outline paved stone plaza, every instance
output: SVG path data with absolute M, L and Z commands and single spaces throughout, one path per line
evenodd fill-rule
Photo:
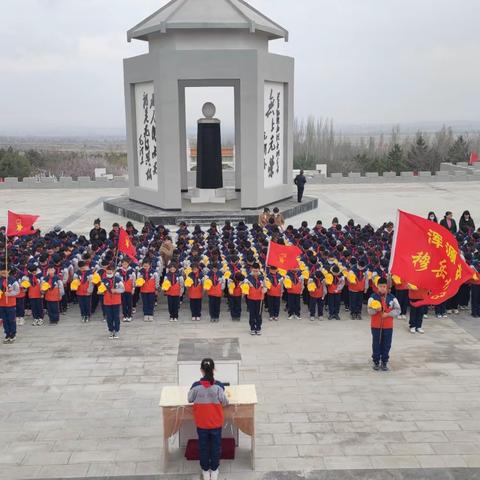
M 277 324 L 267 322 L 263 337 L 250 338 L 246 321 L 234 324 L 224 315 L 220 324 L 192 324 L 184 305 L 179 325 L 168 324 L 165 307 L 162 303 L 156 322 L 148 325 L 138 319 L 122 328 L 120 341 L 108 341 L 104 323 L 98 318 L 90 324 L 81 324 L 75 307 L 54 327 L 21 327 L 17 344 L 1 347 L 0 478 L 55 478 L 162 473 L 162 421 L 158 402 L 162 386 L 175 383 L 178 342 L 180 338 L 239 337 L 242 352 L 241 383 L 257 385 L 260 404 L 257 413 L 257 473 L 251 473 L 246 438 L 235 462 L 224 462 L 222 469 L 228 479 L 262 478 L 262 472 L 337 469 L 384 469 L 432 467 L 480 467 L 480 337 L 474 337 L 467 330 L 475 321 L 462 316 L 462 328 L 454 319 L 426 321 L 426 336 L 407 333 L 405 321 L 397 321 L 390 373 L 372 372 L 369 361 L 370 337 L 368 321 L 289 321 L 284 318 Z M 195 473 L 198 469 L 196 462 L 187 462 L 175 455 L 168 473 Z
M 245 313 L 241 323 L 233 323 L 227 318 L 225 305 L 220 324 L 191 323 L 187 304 L 183 306 L 179 324 L 168 323 L 164 299 L 153 324 L 146 324 L 137 318 L 132 324 L 123 324 L 119 341 L 108 340 L 104 324 L 98 316 L 89 324 L 81 324 L 76 306 L 55 326 L 20 326 L 17 344 L 0 347 L 0 479 L 128 476 L 185 480 L 198 479 L 198 463 L 184 461 L 177 452 L 165 477 L 162 462 L 162 420 L 158 403 L 162 386 L 176 383 L 176 361 L 179 338 L 239 338 L 242 356 L 241 383 L 255 384 L 258 390 L 256 472 L 250 471 L 248 441 L 243 437 L 235 462 L 223 462 L 221 479 L 284 480 L 307 478 L 311 480 L 432 478 L 439 479 L 480 479 L 480 323 L 465 314 L 442 320 L 429 318 L 425 323 L 426 335 L 410 335 L 403 319 L 396 322 L 390 373 L 373 372 L 370 367 L 370 333 L 368 320 L 343 321 L 289 321 L 283 316 L 279 323 L 266 322 L 263 337 L 250 337 Z M 417 214 L 454 210 L 456 218 L 468 207 L 478 223 L 480 208 L 477 183 L 451 183 L 443 185 L 313 186 L 306 193 L 320 197 L 320 208 L 304 217 L 311 222 L 319 218 L 329 222 L 335 214 L 343 222 L 349 217 L 379 225 L 383 220 L 394 219 L 397 206 Z M 100 198 L 126 193 L 117 189 L 105 191 L 0 191 L 3 218 L 7 208 L 41 215 L 39 226 L 50 227 L 58 223 L 66 228 L 86 233 L 97 216 L 102 218 L 106 227 L 120 218 L 102 213 Z M 291 222 L 297 224 L 304 218 L 294 218 Z
M 307 185 L 305 195 L 319 198 L 319 205 L 317 209 L 286 221 L 297 226 L 305 219 L 312 223 L 321 218 L 327 226 L 335 215 L 343 223 L 352 218 L 361 223 L 369 223 L 378 226 L 387 220 L 395 220 L 397 207 L 423 216 L 433 209 L 440 218 L 448 210 L 452 210 L 457 219 L 465 209 L 469 209 L 478 224 L 480 217 L 480 203 L 479 194 L 480 182 L 463 182 L 433 183 L 361 185 L 357 184 L 337 185 Z M 105 228 L 109 229 L 114 221 L 125 223 L 126 219 L 103 211 L 103 201 L 108 198 L 112 198 L 127 194 L 128 190 L 120 188 L 93 188 L 95 189 L 19 190 L 0 190 L 0 218 L 6 218 L 7 209 L 41 215 L 37 225 L 41 228 L 51 228 L 57 224 L 64 228 L 85 234 L 92 228 L 94 218 L 101 217 Z

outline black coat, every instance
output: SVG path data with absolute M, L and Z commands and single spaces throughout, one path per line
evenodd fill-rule
M 471 217 L 467 220 L 466 220 L 462 217 L 459 222 L 459 227 L 462 232 L 466 233 L 469 231 L 474 231 L 475 229 L 475 224 L 472 218 Z
M 304 188 L 304 187 L 307 182 L 306 178 L 304 175 L 300 175 L 300 173 L 294 180 L 295 186 L 296 184 L 298 188 Z
M 93 228 L 90 232 L 90 238 L 91 242 L 98 242 L 105 243 L 107 236 L 106 230 L 102 228 L 98 229 Z
M 451 226 L 449 229 L 447 222 L 445 218 L 440 221 L 440 225 L 447 229 L 448 230 L 453 234 L 456 234 L 457 232 L 457 225 L 455 220 L 453 219 L 451 219 Z

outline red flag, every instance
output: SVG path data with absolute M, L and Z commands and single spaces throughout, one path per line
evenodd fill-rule
M 285 270 L 289 270 L 293 269 L 298 268 L 298 262 L 297 257 L 301 255 L 302 253 L 301 249 L 296 246 L 287 246 L 278 244 L 274 242 L 270 242 L 267 257 L 267 266 L 273 266 Z
M 474 151 L 473 151 L 470 156 L 469 165 L 473 165 L 478 162 L 479 158 L 478 152 Z
M 21 214 L 17 214 L 8 210 L 7 236 L 21 236 L 30 235 L 34 233 L 33 225 L 40 216 Z
M 136 249 L 130 237 L 126 231 L 121 227 L 120 228 L 119 233 L 118 250 L 128 256 L 137 263 L 136 254 Z
M 428 294 L 423 300 L 416 302 L 417 306 L 441 304 L 456 294 L 462 284 L 472 278 L 473 272 L 461 256 L 457 241 L 453 234 L 443 227 L 426 219 L 399 210 L 397 227 L 392 248 L 392 255 L 390 265 L 390 273 L 421 289 L 427 290 Z

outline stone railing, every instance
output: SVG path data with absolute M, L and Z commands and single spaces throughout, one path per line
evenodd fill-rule
M 128 188 L 128 177 L 124 176 L 115 177 L 111 180 L 105 179 L 91 179 L 90 177 L 80 176 L 77 180 L 73 180 L 72 177 L 61 177 L 58 179 L 55 177 L 27 177 L 20 179 L 13 177 L 5 177 L 4 182 L 0 182 L 0 190 L 11 189 L 65 189 L 88 188 Z
M 420 183 L 474 181 L 480 181 L 480 163 L 470 167 L 467 163 L 452 164 L 448 163 L 441 163 L 441 170 L 433 174 L 429 171 L 411 172 L 402 172 L 398 175 L 394 172 L 385 172 L 381 174 L 374 172 L 368 172 L 363 175 L 359 172 L 355 172 L 345 175 L 341 173 L 333 173 L 326 177 L 313 171 L 305 171 L 309 184 L 369 184 L 392 183 Z M 128 188 L 128 176 L 114 176 L 113 180 L 101 179 L 96 179 L 80 176 L 76 181 L 69 177 L 62 177 L 58 179 L 54 177 L 27 177 L 22 180 L 12 177 L 5 177 L 4 182 L 0 182 L 0 190 L 11 189 L 61 189 L 90 188 Z M 234 186 L 234 172 L 230 170 L 223 172 L 225 186 Z M 190 185 L 194 184 L 196 172 L 188 172 L 188 180 Z
M 398 176 L 396 172 L 384 172 L 382 175 L 376 172 L 368 172 L 364 175 L 357 173 L 350 173 L 346 176 L 341 173 L 333 173 L 326 177 L 322 175 L 315 175 L 307 181 L 311 184 L 369 184 L 392 183 L 422 183 L 472 181 L 480 181 L 480 165 L 470 166 L 466 163 L 453 164 L 447 163 L 441 163 L 441 170 L 433 174 L 429 171 L 411 172 L 402 172 Z

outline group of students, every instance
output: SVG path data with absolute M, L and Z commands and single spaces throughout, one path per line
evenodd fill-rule
M 204 231 L 199 225 L 189 228 L 183 221 L 175 232 L 148 222 L 138 232 L 130 221 L 125 228 L 136 247 L 138 260 L 125 256 L 117 250 L 119 225 L 115 223 L 108 236 L 97 219 L 89 238 L 56 228 L 43 236 L 38 231 L 28 237 L 8 238 L 8 265 L 0 265 L 0 315 L 3 321 L 6 344 L 15 341 L 17 324 L 23 325 L 26 310 L 31 311 L 33 325 L 42 326 L 46 313 L 51 324 L 57 324 L 71 303 L 78 303 L 82 322 L 87 323 L 99 308 L 107 324 L 110 338 L 118 339 L 121 317 L 125 323 L 132 321 L 137 305 L 141 302 L 144 322 L 153 322 L 155 309 L 162 293 L 166 298 L 171 323 L 177 323 L 180 317 L 181 305 L 188 302 L 192 321 L 200 322 L 206 302 L 211 323 L 219 322 L 222 308 L 228 309 L 232 320 L 239 321 L 244 310 L 248 312 L 251 335 L 262 335 L 262 318 L 266 312 L 271 321 L 279 321 L 283 305 L 289 320 L 300 319 L 305 304 L 311 321 L 324 318 L 325 309 L 329 320 L 340 320 L 342 303 L 352 319 L 361 319 L 369 298 L 379 292 L 379 282 L 385 280 L 389 292 L 395 296 L 400 306 L 399 318 L 405 318 L 410 308 L 410 332 L 423 334 L 422 323 L 428 309 L 414 307 L 422 293 L 411 288 L 408 281 L 388 274 L 388 269 L 394 226 L 389 222 L 376 229 L 369 225 L 356 225 L 352 219 L 343 227 L 336 217 L 327 228 L 319 220 L 312 228 L 304 221 L 299 228 L 288 226 L 284 229 L 276 216 L 250 227 L 241 221 L 235 226 L 227 221 L 221 228 L 214 223 Z M 441 316 L 471 307 L 472 317 L 480 317 L 480 281 L 476 275 L 455 297 L 434 308 L 436 315 Z M 480 236 L 467 212 L 462 217 L 461 226 L 456 235 L 466 260 L 476 272 L 480 271 Z M 302 250 L 297 269 L 286 271 L 266 265 L 269 241 L 297 246 Z M 448 213 L 444 220 L 448 228 L 452 224 Z M 0 229 L 0 248 L 6 237 Z

